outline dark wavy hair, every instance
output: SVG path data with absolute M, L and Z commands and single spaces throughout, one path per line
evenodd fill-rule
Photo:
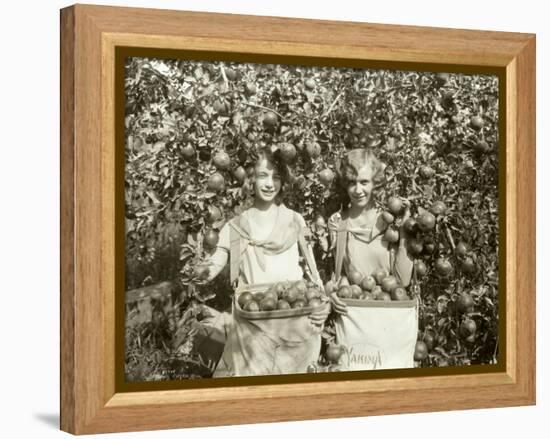
M 281 178 L 281 188 L 275 200 L 277 204 L 281 204 L 284 191 L 292 182 L 292 175 L 287 164 L 285 164 L 280 155 L 279 150 L 272 151 L 268 146 L 259 150 L 254 156 L 254 165 L 249 167 L 247 171 L 247 177 L 243 185 L 243 192 L 245 196 L 244 207 L 247 208 L 253 204 L 255 194 L 254 189 L 256 174 L 256 169 L 260 161 L 264 159 L 273 165 L 273 166 Z
M 365 148 L 358 148 L 350 151 L 341 159 L 337 169 L 337 186 L 342 208 L 346 208 L 350 202 L 349 196 L 347 190 L 350 184 L 355 181 L 360 169 L 367 165 L 373 170 L 373 197 L 376 197 L 378 191 L 383 185 L 385 181 L 385 174 L 384 172 L 385 166 L 378 158 L 371 149 Z

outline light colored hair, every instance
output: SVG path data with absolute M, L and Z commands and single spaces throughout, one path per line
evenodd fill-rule
M 373 194 L 376 195 L 376 190 L 382 186 L 385 180 L 385 176 L 384 172 L 385 166 L 378 158 L 373 151 L 367 148 L 358 148 L 350 151 L 345 155 L 338 166 L 337 179 L 339 194 L 342 199 L 342 207 L 347 206 L 350 201 L 347 191 L 350 182 L 355 181 L 360 169 L 368 165 L 373 171 L 373 179 L 374 189 Z

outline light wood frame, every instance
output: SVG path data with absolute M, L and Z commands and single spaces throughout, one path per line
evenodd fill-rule
M 61 429 L 76 434 L 324 418 L 535 404 L 535 35 L 526 34 L 380 25 L 372 24 L 77 5 L 61 10 Z M 505 221 L 506 269 L 506 370 L 498 373 L 367 380 L 326 383 L 302 383 L 122 393 L 115 393 L 114 370 L 114 280 L 115 276 L 114 237 L 114 55 L 116 46 L 155 47 L 212 51 L 309 56 L 501 67 L 506 70 L 506 216 Z

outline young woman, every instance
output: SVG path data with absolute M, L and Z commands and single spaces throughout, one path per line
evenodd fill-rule
M 375 207 L 376 187 L 382 179 L 383 165 L 371 151 L 364 149 L 354 149 L 347 154 L 342 161 L 338 174 L 339 183 L 344 201 L 342 210 L 332 215 L 328 223 L 331 241 L 331 248 L 336 251 L 341 260 L 337 262 L 337 272 L 342 267 L 348 277 L 352 271 L 357 271 L 363 276 L 370 276 L 376 271 L 382 269 L 388 273 L 392 272 L 397 279 L 402 285 L 406 286 L 410 283 L 413 266 L 413 260 L 409 258 L 405 245 L 405 233 L 400 233 L 400 238 L 395 253 L 395 258 L 392 259 L 389 244 L 383 238 L 386 225 L 381 216 L 381 212 Z M 334 308 L 337 313 L 343 314 L 347 312 L 346 306 L 333 292 L 331 299 Z M 403 218 L 406 219 L 410 214 L 407 207 Z M 336 273 L 337 277 L 342 273 Z
M 230 221 L 221 229 L 219 241 L 215 253 L 210 257 L 209 274 L 208 280 L 215 278 L 229 261 L 230 265 L 232 282 L 237 281 L 240 285 L 302 280 L 304 273 L 299 264 L 299 255 L 301 238 L 308 234 L 307 227 L 302 215 L 288 208 L 280 201 L 284 184 L 288 178 L 288 172 L 284 164 L 268 149 L 263 149 L 260 154 L 247 183 L 252 194 L 252 205 L 240 215 Z M 313 281 L 318 282 L 316 267 L 305 273 Z M 306 256 L 314 263 L 311 251 L 308 247 L 301 249 L 310 253 Z
M 307 233 L 306 223 L 300 214 L 288 208 L 280 201 L 283 188 L 289 176 L 286 167 L 270 149 L 264 149 L 260 153 L 249 180 L 249 186 L 253 195 L 252 206 L 226 224 L 222 229 L 217 247 L 210 259 L 208 281 L 216 277 L 229 261 L 231 283 L 243 285 L 302 280 L 305 275 L 320 286 L 321 284 L 312 253 L 304 238 Z M 253 323 L 239 319 L 234 315 L 230 322 L 228 339 L 220 362 L 214 376 L 252 375 L 274 373 L 298 373 L 306 370 L 296 370 L 295 357 L 306 356 L 316 360 L 319 353 L 321 328 L 331 309 L 328 302 L 323 309 L 309 316 L 310 323 L 294 333 L 284 334 L 284 340 L 277 340 L 281 334 L 269 333 L 274 329 L 257 321 Z M 305 274 L 299 263 L 300 251 L 308 263 Z M 284 349 L 279 349 L 286 342 L 289 355 L 285 356 Z M 277 350 L 277 358 L 270 357 Z

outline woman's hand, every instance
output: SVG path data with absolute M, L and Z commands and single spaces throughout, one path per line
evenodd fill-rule
M 347 307 L 345 303 L 337 296 L 336 292 L 332 292 L 330 296 L 330 300 L 332 304 L 332 306 L 336 313 L 343 315 L 347 315 Z
M 407 233 L 404 229 L 404 224 L 411 216 L 410 207 L 410 203 L 408 200 L 404 200 L 404 212 L 402 217 L 400 220 L 400 234 L 399 232 L 400 237 L 399 242 L 402 247 L 403 247 L 406 241 L 407 235 Z
M 203 262 L 196 265 L 193 269 L 191 280 L 195 285 L 204 285 L 209 282 L 212 275 L 209 264 L 204 262 Z
M 313 325 L 322 326 L 328 317 L 329 313 L 330 315 L 331 306 L 330 302 L 327 302 L 321 309 L 317 311 L 310 314 L 309 317 Z

